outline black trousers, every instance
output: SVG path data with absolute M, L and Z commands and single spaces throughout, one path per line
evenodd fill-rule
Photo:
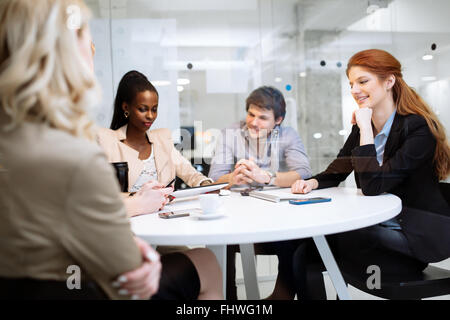
M 0 277 L 0 300 L 104 300 L 109 298 L 95 282 L 81 282 L 81 289 L 75 289 L 69 290 L 65 281 L 46 280 L 27 278 L 12 278 Z
M 12 278 L 0 277 L 0 300 L 104 300 L 109 298 L 95 282 L 81 282 L 81 289 L 77 289 L 69 290 L 65 281 L 46 280 L 27 278 Z M 189 258 L 181 252 L 166 254 L 161 256 L 162 269 L 159 290 L 152 298 L 152 300 L 177 300 L 181 301 L 197 299 L 200 291 L 200 280 L 197 271 Z
M 399 274 L 404 275 L 417 273 L 422 271 L 428 264 L 415 259 L 409 247 L 407 239 L 401 230 L 396 230 L 378 225 L 371 227 L 333 235 L 326 237 L 328 243 L 338 264 L 341 268 L 346 264 L 351 264 L 353 270 L 359 273 L 357 274 L 368 276 L 366 272 L 368 266 L 375 265 L 379 267 L 382 275 L 392 275 Z M 302 242 L 297 249 L 294 255 L 293 263 L 296 291 L 298 299 L 315 300 L 319 300 L 326 299 L 326 293 L 322 273 L 325 269 L 319 254 L 311 238 Z
M 277 255 L 278 259 L 278 277 L 277 281 L 281 281 L 283 287 L 294 295 L 295 294 L 294 277 L 292 268 L 294 252 L 295 252 L 302 240 L 288 240 L 286 241 L 282 241 L 262 243 L 256 243 L 254 246 L 256 254 Z M 236 253 L 239 252 L 239 245 L 227 245 L 227 259 L 226 300 L 237 300 L 236 273 Z

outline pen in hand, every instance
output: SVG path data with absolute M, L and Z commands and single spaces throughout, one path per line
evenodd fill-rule
M 171 184 L 175 182 L 176 178 L 176 177 L 168 183 L 165 187 L 166 188 L 170 187 Z
M 170 187 L 171 184 L 175 182 L 176 178 L 176 176 L 174 179 L 169 182 L 166 186 L 167 187 L 165 188 Z M 169 198 L 169 202 L 170 202 L 174 199 L 176 198 L 170 195 L 167 197 Z

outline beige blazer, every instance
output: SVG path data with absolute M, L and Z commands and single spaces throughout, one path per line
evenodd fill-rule
M 16 278 L 29 277 L 37 279 L 66 281 L 73 273 L 67 273 L 68 266 L 75 265 L 81 269 L 81 280 L 95 280 L 110 298 L 130 298 L 126 296 L 119 296 L 111 284 L 120 274 L 138 267 L 142 260 L 139 250 L 135 243 L 113 170 L 107 161 L 103 152 L 96 143 L 72 136 L 66 133 L 41 124 L 28 123 L 11 132 L 0 131 L 0 276 Z
M 182 179 L 188 186 L 197 186 L 205 180 L 212 181 L 197 171 L 186 158 L 184 158 L 178 150 L 174 146 L 170 130 L 168 129 L 156 129 L 147 131 L 148 140 L 152 143 L 152 151 L 154 153 L 155 164 L 159 183 L 167 184 L 176 176 Z M 139 152 L 122 142 L 126 139 L 127 124 L 117 130 L 113 130 L 105 128 L 99 128 L 97 132 L 97 141 L 104 150 L 109 162 L 128 162 L 129 174 L 129 189 L 135 183 L 143 169 L 143 161 L 139 159 Z

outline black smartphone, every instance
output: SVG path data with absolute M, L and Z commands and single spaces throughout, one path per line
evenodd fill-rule
M 188 213 L 184 212 L 184 213 L 166 212 L 164 213 L 159 213 L 159 217 L 164 219 L 168 219 L 181 217 L 185 217 L 191 215 Z
M 313 198 L 299 199 L 293 200 L 289 200 L 289 203 L 295 205 L 309 204 L 313 203 L 330 202 L 331 200 L 331 198 L 320 197 L 317 197 Z
M 241 191 L 240 190 L 240 194 L 243 196 L 249 196 L 249 193 L 252 191 L 258 191 L 263 190 L 263 187 L 253 187 L 245 189 Z

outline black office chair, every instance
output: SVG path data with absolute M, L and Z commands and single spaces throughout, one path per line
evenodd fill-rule
M 439 183 L 440 190 L 444 197 L 447 201 L 450 207 L 450 183 L 445 183 L 441 182 L 443 183 Z
M 210 163 L 211 159 L 199 159 L 191 158 L 190 161 L 194 168 L 205 176 L 209 176 L 208 175 L 210 168 Z M 189 186 L 186 185 L 183 180 L 182 180 L 178 177 L 176 177 L 176 180 L 174 186 L 175 190 L 179 190 L 188 188 Z M 180 144 L 176 144 L 175 147 L 179 150 L 180 150 L 181 146 Z
M 344 278 L 347 283 L 360 290 L 379 297 L 389 299 L 398 299 L 396 300 L 409 299 L 416 300 L 426 298 L 450 294 L 450 270 L 443 269 L 438 267 L 429 265 L 423 271 L 406 275 L 385 275 L 381 277 L 380 289 L 368 289 L 367 282 L 368 274 L 363 274 L 350 263 L 344 261 L 340 267 Z M 440 183 L 440 189 L 446 200 L 450 203 L 450 183 Z
M 347 283 L 360 290 L 375 296 L 387 299 L 400 300 L 414 300 L 450 294 L 450 270 L 443 269 L 438 267 L 430 265 L 420 273 L 398 276 L 400 275 L 385 275 L 381 277 L 380 289 L 368 289 L 367 284 L 368 273 L 364 276 L 360 272 L 356 272 L 351 266 L 346 266 L 341 268 L 341 272 L 346 282 Z

